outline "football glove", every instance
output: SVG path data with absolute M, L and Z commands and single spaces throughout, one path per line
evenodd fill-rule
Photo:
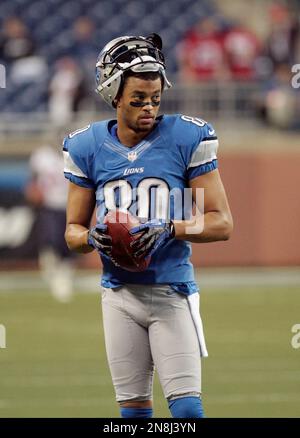
M 101 224 L 97 224 L 97 225 L 89 230 L 88 235 L 88 244 L 99 252 L 109 257 L 111 255 L 112 249 L 112 241 L 111 237 L 107 234 L 106 233 L 107 229 L 107 225 Z
M 133 250 L 134 250 L 133 255 L 138 258 L 143 256 L 145 257 L 149 257 L 166 241 L 171 239 L 175 237 L 175 230 L 174 225 L 172 221 L 168 222 L 157 220 L 153 220 L 141 225 L 133 228 L 129 233 L 133 235 L 140 233 L 142 233 L 140 237 L 130 244 Z
M 107 229 L 107 225 L 101 224 L 97 224 L 96 226 L 89 230 L 88 237 L 88 244 L 97 250 L 101 254 L 107 256 L 113 262 L 115 266 L 120 267 L 119 263 L 112 257 L 112 240 L 110 236 L 106 233 Z

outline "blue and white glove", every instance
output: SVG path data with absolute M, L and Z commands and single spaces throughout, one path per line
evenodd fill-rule
M 130 244 L 134 252 L 134 256 L 139 258 L 140 257 L 148 257 L 152 255 L 164 242 L 171 239 L 175 237 L 175 230 L 174 225 L 172 221 L 168 222 L 157 220 L 151 220 L 139 226 L 133 228 L 129 233 L 133 235 L 140 233 L 142 233 L 140 237 Z
M 112 240 L 110 236 L 106 233 L 107 231 L 107 225 L 101 224 L 97 224 L 97 225 L 89 230 L 88 237 L 88 244 L 94 248 L 99 252 L 105 255 L 110 256 L 112 251 Z
M 101 254 L 107 256 L 113 262 L 115 266 L 120 267 L 119 263 L 112 257 L 112 241 L 111 237 L 107 233 L 107 225 L 103 224 L 98 224 L 89 230 L 88 237 L 88 244 L 97 250 Z

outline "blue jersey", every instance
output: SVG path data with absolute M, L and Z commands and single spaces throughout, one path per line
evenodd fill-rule
M 97 222 L 101 224 L 108 210 L 118 208 L 127 210 L 145 220 L 154 219 L 188 219 L 192 209 L 185 207 L 187 203 L 182 199 L 188 195 L 189 180 L 213 170 L 217 168 L 217 153 L 218 141 L 213 127 L 201 119 L 178 115 L 165 115 L 158 117 L 156 126 L 142 141 L 133 147 L 128 147 L 121 144 L 116 135 L 116 120 L 96 122 L 70 134 L 64 141 L 65 175 L 71 182 L 83 187 L 94 189 L 96 194 Z M 191 244 L 187 241 L 172 239 L 163 244 L 153 255 L 147 270 L 140 272 L 130 272 L 114 265 L 107 256 L 101 256 L 103 265 L 102 286 L 107 287 L 116 287 L 124 283 L 141 284 L 170 284 L 175 290 L 188 294 L 199 291 L 194 280 L 193 266 L 190 261 L 191 251 Z

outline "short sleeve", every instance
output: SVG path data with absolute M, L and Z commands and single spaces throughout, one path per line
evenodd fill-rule
M 89 156 L 90 155 L 89 144 L 86 138 L 86 135 L 83 136 L 84 130 L 80 130 L 81 135 L 74 135 L 74 133 L 65 138 L 63 144 L 64 166 L 64 174 L 67 179 L 73 183 L 82 187 L 89 188 L 95 188 L 95 185 L 91 176 L 92 171 L 91 167 L 92 161 Z
M 199 128 L 199 136 L 196 142 L 190 150 L 190 154 L 187 165 L 187 175 L 188 181 L 196 177 L 207 173 L 214 170 L 218 167 L 217 153 L 218 147 L 218 139 L 214 129 L 211 124 L 206 123 L 203 127 Z

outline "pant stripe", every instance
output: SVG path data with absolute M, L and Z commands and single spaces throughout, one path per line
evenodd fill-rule
M 187 298 L 191 314 L 195 327 L 196 330 L 199 343 L 200 351 L 200 356 L 202 357 L 206 357 L 208 356 L 208 352 L 206 346 L 202 322 L 199 311 L 199 306 L 200 300 L 198 292 L 188 296 Z

